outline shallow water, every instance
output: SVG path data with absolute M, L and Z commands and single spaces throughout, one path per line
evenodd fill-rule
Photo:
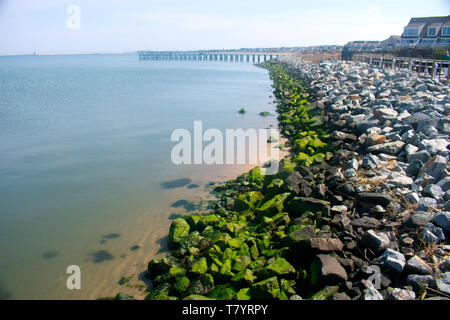
M 166 237 L 171 219 L 194 208 L 191 203 L 209 195 L 204 189 L 208 182 L 229 179 L 248 169 L 250 165 L 174 165 L 170 160 L 171 149 L 176 144 L 170 141 L 172 130 L 183 127 L 192 132 L 194 120 L 202 120 L 204 129 L 265 128 L 276 123 L 276 116 L 262 117 L 257 114 L 263 111 L 275 113 L 268 72 L 247 63 L 203 61 L 139 61 L 135 54 L 122 55 L 91 55 L 0 57 L 0 299 L 89 299 L 115 294 L 118 290 L 140 295 L 137 290 L 117 285 L 120 277 L 133 275 L 131 283 L 137 283 L 146 262 L 166 249 Z M 70 265 L 81 266 L 81 290 L 66 289 L 66 268 Z M 237 112 L 242 106 L 248 111 L 244 116 Z

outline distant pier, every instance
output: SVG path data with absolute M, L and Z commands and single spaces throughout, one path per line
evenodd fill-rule
M 138 51 L 139 60 L 175 60 L 198 61 L 213 61 L 236 62 L 258 63 L 278 58 L 277 57 L 281 54 L 276 52 L 248 52 L 226 51 L 191 51 L 187 52 L 173 51 Z

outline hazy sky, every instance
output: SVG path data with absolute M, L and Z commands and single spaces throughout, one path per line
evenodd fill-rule
M 53 52 L 97 52 L 147 50 L 178 50 L 259 47 L 298 46 L 329 44 L 343 44 L 352 40 L 382 40 L 393 34 L 400 35 L 411 17 L 446 15 L 450 15 L 450 0 L 380 0 L 376 1 L 356 0 L 270 0 L 218 0 L 67 0 L 0 0 L 0 54 L 18 54 L 36 51 L 40 53 Z M 80 8 L 80 29 L 70 29 L 66 24 L 71 15 L 66 12 L 72 4 Z

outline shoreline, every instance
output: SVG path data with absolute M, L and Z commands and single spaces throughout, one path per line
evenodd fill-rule
M 120 291 L 133 297 L 138 300 L 145 300 L 145 295 L 141 289 L 143 284 L 147 285 L 150 283 L 142 275 L 147 269 L 148 261 L 157 258 L 162 258 L 170 253 L 167 243 L 163 246 L 166 249 L 162 252 L 148 253 L 141 252 L 138 259 L 132 259 L 135 260 L 144 261 L 144 264 L 135 264 L 136 270 L 130 275 L 128 261 L 124 261 L 122 264 L 114 266 L 116 270 L 114 273 L 116 279 L 127 278 L 126 283 L 120 287 Z M 234 180 L 239 176 L 244 174 L 257 167 L 262 165 L 264 161 L 259 161 L 258 164 L 234 165 L 219 166 L 222 168 L 219 175 L 217 175 L 213 185 L 222 185 Z M 197 188 L 193 190 L 194 194 L 188 197 L 184 194 L 183 199 L 187 200 L 190 204 L 196 204 L 208 201 L 218 201 L 214 194 L 211 194 L 212 186 L 205 185 L 200 193 Z M 163 238 L 168 235 L 167 230 L 169 229 L 170 223 L 174 219 L 167 218 L 166 228 L 160 226 L 155 228 L 155 232 L 150 230 L 146 234 L 138 244 L 141 246 L 141 251 L 144 246 L 139 243 L 145 243 L 150 235 L 154 238 Z M 170 208 L 172 215 L 176 214 L 180 217 L 186 216 L 192 214 L 181 206 L 180 208 Z M 101 288 L 89 294 L 89 299 L 97 299 L 105 296 Z M 283 149 L 278 151 L 280 152 L 280 158 L 284 158 L 289 153 L 289 149 Z M 284 144 L 288 139 L 280 137 L 279 144 Z M 117 292 L 117 289 L 109 290 L 113 293 Z M 179 189 L 175 189 L 171 192 L 178 192 Z M 138 288 L 131 288 L 137 284 Z
M 259 299 L 302 300 L 382 300 L 447 299 L 450 294 L 450 248 L 449 244 L 450 218 L 448 155 L 449 133 L 446 119 L 450 90 L 436 81 L 422 80 L 407 72 L 379 70 L 362 64 L 331 61 L 313 64 L 298 60 L 264 64 L 269 70 L 274 83 L 279 125 L 294 151 L 293 157 L 281 162 L 281 172 L 274 177 L 262 176 L 258 167 L 214 189 L 219 199 L 213 209 L 200 215 L 189 215 L 173 220 L 168 237 L 170 253 L 166 258 L 150 260 L 147 275 L 152 284 L 145 299 L 156 300 L 246 300 Z M 114 299 L 134 299 L 120 292 Z M 422 104 L 424 97 L 436 103 L 432 106 Z M 420 112 L 428 107 L 428 114 Z

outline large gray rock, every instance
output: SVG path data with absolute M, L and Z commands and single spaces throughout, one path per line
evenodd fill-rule
M 367 169 L 375 169 L 379 165 L 379 161 L 380 161 L 378 157 L 373 155 L 369 153 L 370 154 L 365 155 L 362 160 L 362 167 Z
M 376 229 L 381 225 L 380 221 L 374 218 L 368 217 L 366 216 L 361 218 L 352 220 L 351 223 L 354 227 L 361 227 L 369 229 Z
M 389 294 L 387 300 L 414 300 L 416 297 L 415 293 L 413 291 L 409 290 L 402 289 L 398 288 L 394 288 Z
M 437 203 L 436 199 L 428 197 L 421 197 L 419 201 L 419 205 L 417 210 L 422 211 L 428 212 L 429 211 L 432 209 L 434 209 L 437 207 Z
M 373 204 L 376 205 L 387 206 L 392 201 L 392 197 L 389 194 L 385 193 L 376 193 L 369 192 L 365 193 L 360 193 L 357 195 L 360 201 Z
M 429 153 L 433 155 L 438 154 L 447 154 L 448 152 L 447 146 L 450 144 L 447 139 L 425 139 L 420 143 L 419 147 L 428 151 Z
M 437 155 L 424 164 L 420 172 L 424 172 L 430 175 L 435 179 L 440 179 L 447 164 L 447 158 L 442 156 L 438 155 Z
M 424 188 L 423 193 L 427 196 L 429 196 L 437 200 L 441 199 L 444 195 L 445 194 L 441 188 L 437 185 L 433 184 L 429 184 Z
M 421 292 L 434 283 L 434 278 L 430 275 L 408 275 L 407 280 L 407 285 L 412 286 L 415 292 Z
M 345 270 L 336 258 L 327 255 L 319 254 L 314 259 L 312 263 L 310 268 L 312 276 L 312 280 L 311 281 L 313 285 L 319 284 L 322 285 L 332 285 L 339 284 L 347 280 L 348 276 Z
M 430 223 L 429 223 L 424 226 L 422 231 L 419 236 L 419 240 L 420 239 L 427 243 L 431 243 L 436 244 L 445 241 L 445 236 L 441 228 L 437 227 Z
M 408 260 L 406 264 L 406 271 L 411 274 L 427 275 L 431 275 L 433 272 L 433 270 L 430 265 L 429 265 L 423 260 L 419 257 L 418 256 L 414 256 Z
M 423 150 L 413 153 L 408 153 L 407 155 L 407 159 L 408 163 L 411 163 L 415 161 L 420 161 L 423 163 L 424 163 L 430 160 L 431 157 L 427 150 Z
M 382 108 L 374 111 L 375 116 L 379 119 L 383 121 L 389 120 L 393 120 L 398 116 L 398 112 L 396 110 L 387 108 Z
M 409 193 L 405 196 L 405 200 L 410 204 L 414 205 L 418 205 L 420 200 L 418 193 L 414 192 L 410 192 L 412 193 Z
M 437 183 L 435 184 L 438 186 L 445 192 L 448 192 L 446 191 L 450 190 L 450 176 L 446 176 Z
M 402 272 L 405 266 L 405 259 L 404 255 L 397 251 L 390 249 L 386 249 L 383 254 L 379 257 L 379 261 L 381 262 L 383 267 L 388 270 L 400 273 Z
M 423 226 L 427 224 L 432 221 L 434 216 L 431 214 L 424 212 L 420 212 L 418 213 L 412 214 L 405 223 L 408 227 L 418 227 Z
M 394 172 L 392 172 L 389 179 L 385 181 L 387 183 L 395 188 L 401 188 L 410 187 L 413 183 L 414 182 L 413 179 L 407 176 L 400 173 Z
M 440 212 L 437 214 L 435 216 L 433 220 L 434 223 L 445 230 L 445 231 L 450 232 L 450 212 L 446 211 L 444 212 Z
M 300 190 L 299 184 L 302 180 L 303 178 L 301 174 L 298 172 L 296 171 L 292 173 L 285 179 L 285 183 L 283 187 L 283 188 L 288 191 L 293 191 L 297 194 Z
M 401 150 L 405 144 L 404 142 L 400 141 L 393 141 L 395 142 L 390 142 L 376 145 L 368 147 L 367 151 L 371 153 L 386 153 L 392 155 L 397 155 Z
M 444 273 L 437 279 L 436 284 L 438 290 L 448 295 L 450 295 L 450 272 L 445 272 L 447 273 Z
M 379 252 L 384 250 L 388 247 L 390 242 L 389 238 L 386 234 L 381 232 L 377 232 L 373 230 L 369 230 L 363 235 L 362 240 L 363 245 L 372 250 L 376 252 Z

